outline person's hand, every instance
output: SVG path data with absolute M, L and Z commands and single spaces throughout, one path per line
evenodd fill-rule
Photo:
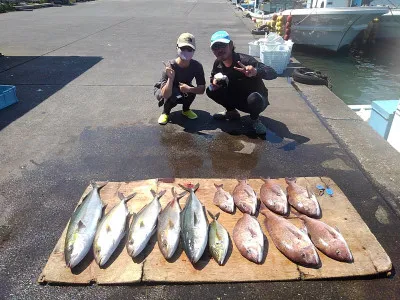
M 181 83 L 179 83 L 179 88 L 182 93 L 189 93 L 191 89 L 192 88 L 188 85 L 184 83 L 179 82 Z
M 257 69 L 251 65 L 247 66 L 246 66 L 239 61 L 237 62 L 240 67 L 240 68 L 235 66 L 234 69 L 238 71 L 243 73 L 246 77 L 253 77 L 257 75 Z
M 163 63 L 165 67 L 165 71 L 168 78 L 173 81 L 175 76 L 175 72 L 170 65 L 170 64 L 166 65 L 164 61 Z
M 211 90 L 213 90 L 213 91 L 218 89 L 221 88 L 221 85 L 219 85 L 217 80 L 215 79 L 213 79 L 213 82 L 211 84 Z

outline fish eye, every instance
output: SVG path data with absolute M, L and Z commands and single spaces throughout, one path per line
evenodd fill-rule
M 130 241 L 129 239 L 129 244 L 132 245 L 134 244 L 134 240 L 132 238 Z
M 338 255 L 342 254 L 341 253 L 341 252 L 338 248 L 336 251 L 337 256 Z
M 301 253 L 302 258 L 305 258 L 306 256 L 306 254 L 305 253 Z

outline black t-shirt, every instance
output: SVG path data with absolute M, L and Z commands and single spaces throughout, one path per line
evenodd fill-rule
M 245 54 L 233 52 L 233 62 L 231 66 L 227 68 L 221 61 L 215 60 L 211 73 L 210 82 L 212 83 L 215 74 L 220 73 L 227 76 L 229 80 L 229 83 L 227 89 L 228 95 L 233 98 L 241 98 L 246 99 L 248 95 L 254 92 L 259 92 L 261 95 L 268 96 L 268 91 L 263 82 L 263 79 L 270 80 L 274 79 L 278 76 L 274 69 L 258 61 L 253 57 Z M 240 68 L 237 61 L 239 61 L 246 66 L 251 65 L 257 69 L 257 75 L 254 77 L 247 77 L 241 72 L 234 69 L 235 66 Z
M 194 59 L 190 60 L 189 66 L 185 68 L 180 67 L 176 62 L 175 59 L 169 61 L 169 63 L 175 72 L 175 76 L 173 84 L 174 87 L 178 87 L 180 82 L 190 85 L 193 85 L 192 82 L 195 78 L 197 86 L 206 84 L 204 72 L 202 64 Z M 161 89 L 166 83 L 168 78 L 164 69 L 160 80 L 161 84 Z

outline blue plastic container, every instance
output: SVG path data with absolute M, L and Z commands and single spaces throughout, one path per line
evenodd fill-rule
M 11 85 L 0 85 L 0 109 L 2 109 L 17 102 L 18 102 L 18 100 L 16 94 L 16 87 Z
M 371 127 L 380 134 L 383 138 L 387 139 L 388 134 L 393 120 L 393 117 L 400 100 L 381 100 L 377 101 L 373 101 L 371 106 L 372 106 L 371 116 L 368 122 Z

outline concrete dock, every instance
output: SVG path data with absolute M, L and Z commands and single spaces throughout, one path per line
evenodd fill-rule
M 400 155 L 327 88 L 293 83 L 290 77 L 282 76 L 275 80 L 265 82 L 269 90 L 270 105 L 261 117 L 270 130 L 264 139 L 251 133 L 248 116 L 244 115 L 240 122 L 222 122 L 213 120 L 210 115 L 222 109 L 204 95 L 197 97 L 192 107 L 200 118 L 194 121 L 184 119 L 177 107 L 171 115 L 171 122 L 165 126 L 157 125 L 157 118 L 161 112 L 153 95 L 153 84 L 159 79 L 164 61 L 176 57 L 176 39 L 181 32 L 189 31 L 196 36 L 197 48 L 194 58 L 202 62 L 207 78 L 215 58 L 209 48 L 209 39 L 213 32 L 224 28 L 230 33 L 238 52 L 248 53 L 248 42 L 255 38 L 250 34 L 251 22 L 241 16 L 230 2 L 223 0 L 186 1 L 100 0 L 75 5 L 1 14 L 0 65 L 0 84 L 16 85 L 19 103 L 0 111 L 0 298 L 5 299 L 106 299 L 115 298 L 154 299 L 333 299 L 396 299 L 400 293 L 400 283 L 394 269 L 391 276 L 342 280 L 332 280 L 230 284 L 104 286 L 43 286 L 36 283 L 38 277 L 70 217 L 81 194 L 91 180 L 127 181 L 160 177 L 200 177 L 209 178 L 309 176 L 329 176 L 338 184 L 391 258 L 395 268 L 400 262 L 399 248 L 400 244 Z

